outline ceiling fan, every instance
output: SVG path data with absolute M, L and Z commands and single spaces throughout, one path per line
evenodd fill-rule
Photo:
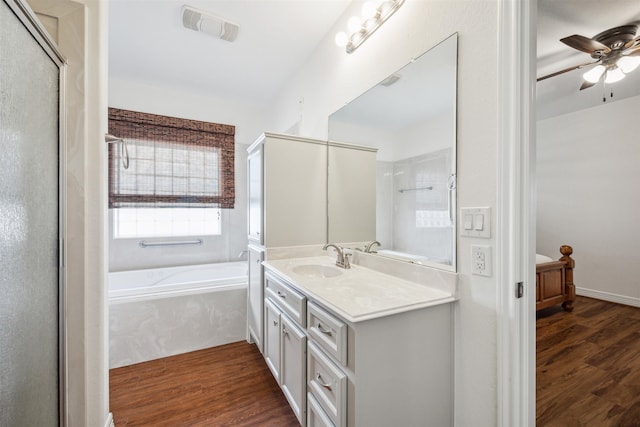
M 613 83 L 623 79 L 625 75 L 636 69 L 640 64 L 640 36 L 637 36 L 638 25 L 625 25 L 606 30 L 590 38 L 576 34 L 560 39 L 560 41 L 573 48 L 589 54 L 595 60 L 568 68 L 537 78 L 538 82 L 567 72 L 595 65 L 595 66 L 583 74 L 584 81 L 579 89 L 582 90 L 593 86 L 604 79 L 605 83 Z

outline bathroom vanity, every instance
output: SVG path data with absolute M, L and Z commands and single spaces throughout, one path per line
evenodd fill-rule
M 289 135 L 265 132 L 247 149 L 249 282 L 248 287 L 248 341 L 255 341 L 261 351 L 263 347 L 263 274 L 261 262 L 265 259 L 265 252 L 267 248 L 307 245 L 323 245 L 329 237 L 344 242 L 364 241 L 375 235 L 375 157 L 376 149 L 367 147 Z M 351 214 L 357 210 L 364 214 L 357 216 Z
M 302 426 L 366 427 L 385 426 L 452 425 L 453 360 L 452 303 L 455 299 L 455 280 L 452 287 L 430 287 L 357 265 L 349 269 L 336 268 L 334 256 L 265 260 L 264 302 L 265 316 L 264 357 Z

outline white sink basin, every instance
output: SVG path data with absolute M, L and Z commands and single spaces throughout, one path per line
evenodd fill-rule
M 328 266 L 324 265 L 314 264 L 306 264 L 302 265 L 299 265 L 292 268 L 292 271 L 297 274 L 310 278 L 331 278 L 339 276 L 342 274 L 342 271 L 335 267 Z

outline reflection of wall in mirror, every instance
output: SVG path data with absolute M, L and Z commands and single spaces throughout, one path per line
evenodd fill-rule
M 377 215 L 379 219 L 376 232 L 379 241 L 385 242 L 384 246 L 400 252 L 421 255 L 435 262 L 450 264 L 452 259 L 451 229 L 452 225 L 449 215 L 448 205 L 449 201 L 448 179 L 451 173 L 451 161 L 452 149 L 448 148 L 394 162 L 378 162 L 376 186 L 377 190 Z
M 332 139 L 370 146 L 378 149 L 377 161 L 394 161 L 450 147 L 455 139 L 454 112 L 451 108 L 431 116 L 416 124 L 399 130 L 395 129 L 391 130 L 376 126 L 369 124 L 363 125 L 332 119 L 331 124 Z M 429 136 L 425 141 L 425 135 Z

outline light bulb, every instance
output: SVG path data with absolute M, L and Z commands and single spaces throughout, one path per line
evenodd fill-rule
M 336 34 L 335 39 L 335 43 L 340 47 L 345 47 L 348 41 L 348 37 L 346 33 L 344 32 L 340 32 Z
M 621 80 L 625 77 L 625 75 L 620 68 L 619 68 L 615 66 L 609 69 L 608 68 L 605 79 L 605 83 L 613 83 L 617 82 Z
M 353 16 L 348 21 L 347 26 L 350 32 L 354 33 L 360 31 L 362 27 L 362 21 L 359 17 Z
M 381 16 L 383 16 L 383 17 L 388 14 L 395 4 L 396 3 L 392 0 L 388 0 L 381 3 L 381 4 L 378 8 L 380 11 Z
M 375 27 L 379 20 L 374 17 L 366 20 L 362 25 L 363 28 L 367 31 L 371 31 Z
M 617 61 L 617 65 L 623 73 L 627 74 L 635 70 L 640 64 L 640 56 L 623 56 Z
M 367 20 L 370 18 L 374 18 L 377 13 L 377 8 L 375 4 L 371 1 L 366 1 L 362 6 L 362 7 L 361 11 L 363 20 Z
M 606 68 L 602 65 L 598 65 L 583 74 L 583 76 L 584 80 L 590 83 L 597 83 L 600 79 Z

